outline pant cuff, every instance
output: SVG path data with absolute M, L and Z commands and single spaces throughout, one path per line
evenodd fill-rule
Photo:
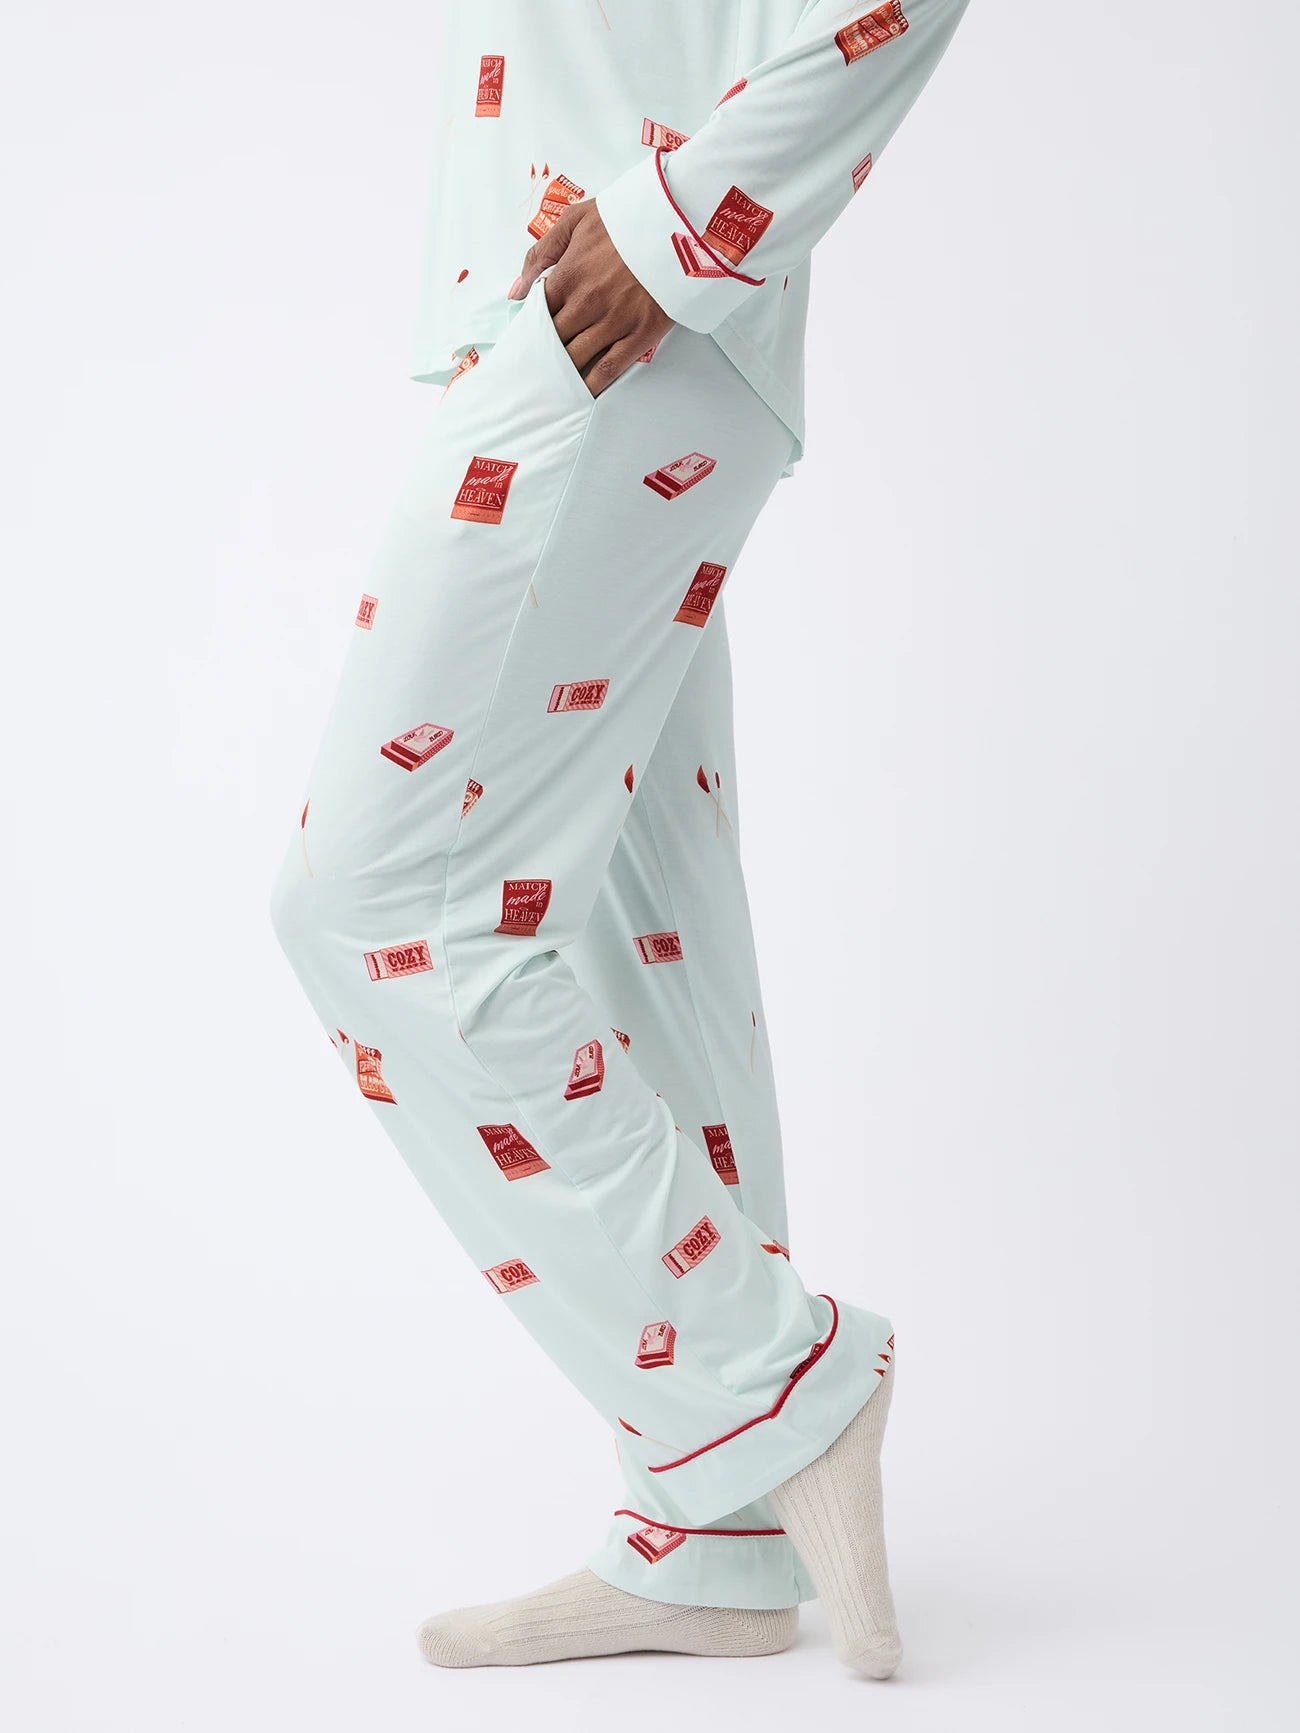
M 793 1544 L 780 1528 L 749 1531 L 740 1523 L 746 1512 L 732 1513 L 726 1526 L 707 1531 L 663 1528 L 643 1513 L 622 1509 L 614 1514 L 604 1545 L 584 1561 L 587 1568 L 616 1587 L 645 1598 L 681 1605 L 768 1609 L 788 1607 L 815 1598 L 817 1592 Z

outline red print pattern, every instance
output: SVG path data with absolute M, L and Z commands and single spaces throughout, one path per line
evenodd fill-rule
M 680 1278 L 693 1269 L 720 1243 L 721 1235 L 706 1215 L 673 1247 L 663 1255 L 661 1260 L 674 1276 Z
M 645 1370 L 674 1364 L 674 1347 L 677 1333 L 671 1322 L 665 1320 L 646 1325 L 642 1331 L 634 1360 L 635 1366 Z
M 872 156 L 869 151 L 852 170 L 852 181 L 854 194 L 861 188 L 872 168 Z
M 649 1525 L 627 1536 L 628 1544 L 650 1563 L 656 1563 L 667 1554 L 684 1543 L 687 1537 L 685 1531 L 654 1525 Z
M 389 1103 L 395 1103 L 395 1098 L 382 1076 L 381 1070 L 382 1052 L 357 1042 L 354 1047 L 357 1081 L 362 1094 L 371 1101 Z
M 565 1099 L 578 1099 L 597 1092 L 602 1088 L 605 1074 L 603 1048 L 599 1038 L 577 1047 L 568 1079 L 563 1093 Z
M 702 1129 L 711 1163 L 715 1171 L 725 1184 L 734 1186 L 739 1184 L 733 1148 L 729 1132 L 725 1122 L 711 1125 L 703 1125 Z
M 675 621 L 701 627 L 706 624 L 725 578 L 727 567 L 716 563 L 704 561 L 699 566 L 674 616 Z
M 433 970 L 434 966 L 426 941 L 420 940 L 406 944 L 364 953 L 364 959 L 372 982 L 390 979 Z
M 495 1163 L 507 1180 L 514 1180 L 548 1170 L 549 1165 L 535 1148 L 513 1124 L 499 1124 L 479 1125 L 477 1129 Z
M 741 264 L 760 239 L 773 218 L 774 212 L 758 203 L 733 185 L 724 196 L 711 217 L 702 237 L 705 243 L 735 264 Z
M 503 518 L 508 492 L 518 466 L 517 462 L 473 456 L 450 513 L 452 518 L 491 524 L 500 524 Z
M 633 941 L 642 962 L 646 964 L 661 963 L 682 960 L 683 953 L 679 934 L 675 930 L 637 936 Z
M 700 245 L 694 236 L 683 232 L 673 232 L 672 244 L 685 275 L 690 277 L 719 279 L 727 277 L 730 273 Z
M 375 612 L 377 605 L 377 598 L 368 594 L 363 593 L 357 612 L 355 623 L 358 627 L 368 630 L 373 628 Z
M 904 33 L 909 27 L 899 0 L 888 0 L 883 4 L 835 32 L 835 39 L 848 65 Z
M 475 117 L 500 117 L 505 73 L 505 59 L 504 55 L 482 54 L 481 59 L 475 109 Z
M 426 763 L 453 739 L 453 730 L 442 725 L 425 723 L 394 738 L 380 748 L 381 755 L 408 771 L 412 771 Z
M 512 1259 L 494 1266 L 482 1272 L 496 1292 L 507 1295 L 540 1280 L 522 1260 Z
M 689 135 L 653 121 L 648 117 L 643 120 L 641 139 L 642 145 L 673 151 L 688 141 Z
M 611 683 L 608 678 L 601 678 L 557 684 L 553 688 L 547 707 L 548 713 L 572 710 L 593 710 L 601 708 Z
M 697 452 L 691 452 L 643 476 L 644 483 L 661 496 L 670 500 L 678 498 L 688 489 L 706 478 L 716 466 L 716 459 Z
M 531 937 L 538 929 L 551 899 L 553 881 L 546 879 L 507 879 L 503 882 L 501 923 L 493 930 L 497 933 Z
M 549 230 L 568 205 L 580 200 L 585 196 L 584 189 L 561 174 L 551 181 L 542 197 L 539 209 L 527 225 L 527 232 L 538 239 L 542 238 Z
M 461 814 L 462 820 L 483 793 L 483 785 L 472 778 L 468 779 L 462 805 Z

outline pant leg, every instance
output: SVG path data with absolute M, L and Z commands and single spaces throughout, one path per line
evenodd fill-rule
M 636 788 L 704 632 L 709 592 L 732 566 L 788 455 L 788 434 L 711 341 L 680 326 L 597 399 L 590 398 L 534 289 L 495 346 L 442 397 L 375 561 L 369 595 L 271 902 L 275 931 L 324 1024 L 346 1036 L 357 1081 L 408 1164 L 486 1280 L 484 1303 L 506 1304 L 620 1437 L 632 1471 L 652 1477 L 663 1521 L 699 1527 L 756 1499 L 825 1449 L 876 1387 L 891 1326 L 883 1316 L 808 1291 L 634 1064 L 564 954 L 586 927 Z M 659 927 L 627 936 L 641 966 L 663 977 L 684 966 L 678 933 Z M 663 1349 L 648 1359 L 639 1345 L 658 1325 Z
M 723 598 L 719 596 L 638 786 L 587 926 L 565 953 L 577 978 L 626 1036 L 628 1054 L 641 1075 L 666 1098 L 676 1122 L 711 1160 L 738 1207 L 764 1231 L 765 1243 L 789 1247 L 780 1122 L 741 854 L 732 708 L 731 660 Z M 650 1598 L 700 1605 L 777 1607 L 816 1597 L 811 1580 L 765 1498 L 716 1519 L 722 1534 L 694 1535 L 665 1551 L 646 1546 L 640 1530 L 659 1516 L 654 1479 L 629 1464 L 623 1493 L 602 1546 L 584 1562 L 606 1580 Z M 682 967 L 669 971 L 641 968 L 627 936 L 660 926 L 677 930 L 682 939 Z

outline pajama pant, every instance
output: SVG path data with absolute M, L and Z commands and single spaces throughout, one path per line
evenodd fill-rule
M 541 280 L 517 308 L 501 338 L 442 393 L 373 565 L 336 698 L 272 896 L 274 930 L 349 1075 L 486 1282 L 481 1303 L 506 1305 L 613 1429 L 625 1490 L 590 1569 L 629 1592 L 676 1604 L 788 1606 L 816 1592 L 764 1494 L 822 1452 L 874 1392 L 893 1352 L 889 1319 L 804 1285 L 789 1257 L 779 1123 L 738 840 L 729 658 L 720 590 L 790 453 L 791 435 L 708 336 L 679 325 L 595 399 L 573 365 L 551 319 Z

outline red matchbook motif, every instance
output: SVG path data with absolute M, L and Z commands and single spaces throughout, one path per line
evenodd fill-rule
M 527 232 L 539 239 L 543 237 L 565 209 L 585 196 L 584 190 L 566 177 L 561 175 L 551 180 L 543 196 L 538 210 L 527 226 Z
M 706 1215 L 669 1251 L 663 1255 L 661 1260 L 674 1276 L 680 1278 L 693 1269 L 720 1243 L 721 1235 Z
M 522 1260 L 515 1259 L 505 1261 L 482 1272 L 498 1294 L 509 1294 L 523 1287 L 539 1281 L 539 1279 Z
M 443 725 L 425 723 L 394 738 L 380 748 L 381 755 L 408 771 L 413 771 L 426 763 L 453 739 L 453 730 Z
M 461 814 L 462 820 L 483 793 L 483 785 L 472 778 L 468 779 L 462 805 Z
M 685 1541 L 687 1537 L 684 1531 L 649 1525 L 627 1536 L 629 1545 L 648 1561 L 654 1564 Z
M 368 630 L 373 628 L 374 617 L 377 604 L 377 598 L 363 592 L 359 606 L 355 623 L 358 627 Z
M 685 275 L 689 277 L 720 279 L 729 276 L 728 271 L 700 245 L 691 234 L 678 231 L 672 234 L 672 244 Z
M 710 1160 L 715 1171 L 725 1184 L 734 1186 L 739 1184 L 731 1138 L 725 1123 L 701 1126 Z
M 716 459 L 697 452 L 691 452 L 643 476 L 644 483 L 669 501 L 678 498 L 688 489 L 707 477 L 716 466 Z
M 389 1103 L 395 1103 L 395 1098 L 382 1077 L 381 1070 L 382 1053 L 378 1050 L 355 1042 L 354 1047 L 357 1081 L 362 1094 L 371 1101 Z
M 477 1129 L 494 1161 L 507 1180 L 514 1180 L 548 1170 L 549 1165 L 534 1147 L 512 1123 L 479 1125 Z
M 552 892 L 553 881 L 549 879 L 507 879 L 503 882 L 501 923 L 493 929 L 496 933 L 530 937 L 537 931 L 548 907 Z
M 643 145 L 673 151 L 688 141 L 689 135 L 652 120 L 647 117 L 643 119 L 641 141 Z
M 607 677 L 557 684 L 553 687 L 546 711 L 552 713 L 574 710 L 593 710 L 601 708 L 609 689 L 610 681 Z
M 499 117 L 501 112 L 505 65 L 505 55 L 483 54 L 480 59 L 480 67 L 475 109 L 475 117 Z
M 444 396 L 454 383 L 468 372 L 480 359 L 479 352 L 472 345 L 458 361 L 456 368 L 448 380 L 443 391 Z
M 450 513 L 452 518 L 491 524 L 501 524 L 510 486 L 518 467 L 518 462 L 473 456 Z
M 674 1364 L 674 1346 L 677 1332 L 671 1322 L 665 1320 L 646 1325 L 641 1334 L 638 1348 L 634 1358 L 634 1363 L 637 1368 L 649 1369 Z
M 901 35 L 909 26 L 899 0 L 887 0 L 883 4 L 835 32 L 835 40 L 843 55 L 846 64 L 850 64 Z
M 630 1048 L 630 1037 L 627 1033 L 611 1028 L 611 1029 L 624 1051 L 627 1052 Z
M 570 1074 L 563 1093 L 565 1099 L 578 1099 L 598 1092 L 603 1086 L 605 1071 L 602 1043 L 598 1038 L 579 1046 L 575 1053 Z
M 758 203 L 733 184 L 724 196 L 709 220 L 702 237 L 703 242 L 735 264 L 740 265 L 760 239 L 773 218 L 774 212 Z
M 370 978 L 375 981 L 397 978 L 421 972 L 433 970 L 434 966 L 427 943 L 423 940 L 364 953 L 364 958 Z
M 633 942 L 643 963 L 650 964 L 682 960 L 683 954 L 679 934 L 675 931 L 636 936 Z
M 864 157 L 852 170 L 852 180 L 854 194 L 859 190 L 870 172 L 872 167 L 872 157 L 869 151 Z
M 720 564 L 705 561 L 700 564 L 674 616 L 674 621 L 702 627 L 706 624 L 725 578 L 727 568 Z

